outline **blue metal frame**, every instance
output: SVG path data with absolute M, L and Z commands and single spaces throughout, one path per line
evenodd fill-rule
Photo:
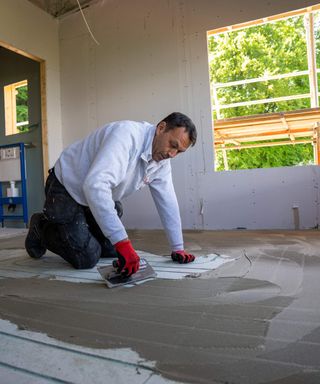
M 25 144 L 20 142 L 21 143 L 9 144 L 0 146 L 0 149 L 14 147 L 19 147 L 20 153 L 20 162 L 21 184 L 21 196 L 17 197 L 2 197 L 2 182 L 0 182 L 0 220 L 2 223 L 2 228 L 4 225 L 4 221 L 8 219 L 9 220 L 13 220 L 22 219 L 27 227 L 28 221 L 28 214 L 27 193 L 26 180 L 25 157 Z M 23 215 L 4 215 L 3 205 L 9 205 L 10 204 L 22 205 Z

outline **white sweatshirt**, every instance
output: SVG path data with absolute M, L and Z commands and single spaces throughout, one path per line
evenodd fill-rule
M 93 132 L 83 140 L 75 142 L 64 150 L 54 166 L 56 176 L 70 194 L 78 203 L 89 207 L 104 235 L 114 244 L 127 237 L 126 231 L 114 207 L 114 201 L 121 200 L 142 187 L 148 184 L 172 250 L 179 250 L 184 249 L 179 208 L 172 181 L 170 158 L 159 162 L 152 161 L 152 143 L 156 127 L 146 122 L 118 121 L 109 124 Z

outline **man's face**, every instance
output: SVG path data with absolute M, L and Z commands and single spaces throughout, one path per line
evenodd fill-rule
M 175 157 L 179 153 L 185 152 L 187 150 L 191 143 L 188 132 L 186 131 L 184 127 L 177 127 L 173 129 L 166 131 L 166 122 L 163 121 L 158 124 L 153 141 L 152 148 L 152 159 L 157 162 L 166 159 Z

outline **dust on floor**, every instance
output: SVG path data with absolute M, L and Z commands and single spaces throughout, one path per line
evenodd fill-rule
M 41 332 L 57 340 L 88 348 L 111 349 L 127 348 L 134 351 L 145 361 L 155 362 L 150 368 L 153 373 L 177 382 L 257 384 L 262 383 L 285 384 L 320 383 L 320 279 L 319 231 L 293 231 L 273 232 L 265 231 L 195 232 L 189 231 L 185 233 L 186 246 L 196 254 L 222 253 L 235 258 L 234 262 L 229 263 L 198 278 L 178 280 L 156 279 L 131 288 L 107 289 L 103 281 L 75 283 L 53 279 L 55 266 L 52 270 L 51 279 L 49 274 L 30 277 L 16 267 L 28 258 L 23 250 L 23 237 L 0 240 L 0 314 L 2 319 L 9 320 L 24 330 Z M 131 231 L 130 236 L 136 248 L 160 255 L 168 254 L 163 233 L 159 231 Z M 58 257 L 49 253 L 44 259 L 49 265 Z M 37 269 L 37 263 L 44 260 L 30 260 Z M 113 383 L 122 382 L 119 378 L 107 381 Z M 137 362 L 137 378 L 139 375 L 139 362 Z M 147 382 L 141 376 L 141 383 Z M 71 269 L 65 264 L 66 271 Z

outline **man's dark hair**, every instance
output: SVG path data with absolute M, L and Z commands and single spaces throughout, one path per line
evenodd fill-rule
M 179 112 L 173 112 L 163 119 L 162 121 L 166 122 L 166 131 L 173 129 L 177 127 L 184 127 L 187 132 L 188 132 L 190 141 L 191 142 L 191 146 L 194 146 L 196 142 L 197 137 L 197 133 L 195 125 L 189 117 Z

